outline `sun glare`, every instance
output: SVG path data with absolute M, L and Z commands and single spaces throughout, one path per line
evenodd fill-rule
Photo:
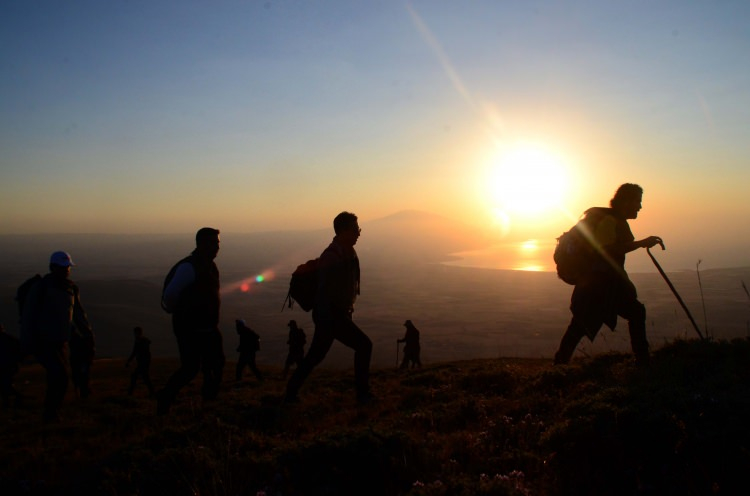
M 492 161 L 490 175 L 487 184 L 494 210 L 512 216 L 535 217 L 561 205 L 567 182 L 567 167 L 563 159 L 543 146 L 535 144 L 523 143 L 500 151 Z

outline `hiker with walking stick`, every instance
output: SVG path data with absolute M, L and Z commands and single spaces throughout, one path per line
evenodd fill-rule
M 401 369 L 407 369 L 411 364 L 411 368 L 417 367 L 421 368 L 420 353 L 419 330 L 414 325 L 411 320 L 406 320 L 404 324 L 406 331 L 404 338 L 397 340 L 397 363 L 398 361 L 398 343 L 404 342 L 405 344 L 403 352 L 403 361 L 400 366 Z
M 636 219 L 641 208 L 643 190 L 638 184 L 626 184 L 620 185 L 610 203 L 610 208 L 595 207 L 586 211 L 587 225 L 586 238 L 592 249 L 587 262 L 585 271 L 575 285 L 570 306 L 573 316 L 555 355 L 554 364 L 565 364 L 569 362 L 580 340 L 585 336 L 593 341 L 603 323 L 614 331 L 618 315 L 628 320 L 631 345 L 637 364 L 645 366 L 649 364 L 649 347 L 646 335 L 646 308 L 637 298 L 637 293 L 624 268 L 626 254 L 639 248 L 651 248 L 656 245 L 664 245 L 659 236 L 651 236 L 636 241 L 628 223 L 628 219 Z

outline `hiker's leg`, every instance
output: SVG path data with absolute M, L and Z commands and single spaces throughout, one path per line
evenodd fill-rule
M 349 318 L 342 318 L 336 321 L 335 336 L 340 342 L 355 351 L 354 362 L 357 395 L 361 397 L 365 395 L 369 394 L 369 369 L 372 351 L 372 343 L 368 336 Z
M 649 346 L 646 335 L 646 310 L 644 305 L 636 299 L 632 298 L 623 302 L 619 315 L 628 320 L 629 331 L 632 349 L 637 362 L 641 365 L 647 365 L 649 362 Z
M 332 330 L 330 321 L 320 322 L 316 322 L 315 330 L 310 348 L 292 375 L 287 384 L 286 391 L 286 395 L 287 399 L 291 399 L 296 398 L 298 391 L 307 377 L 311 372 L 326 356 L 333 342 Z
M 65 364 L 65 352 L 64 343 L 50 345 L 44 346 L 37 356 L 37 360 L 45 368 L 46 372 L 47 387 L 45 393 L 43 417 L 45 421 L 54 421 L 59 420 L 59 410 L 62 404 L 67 390 L 68 382 L 68 375 Z
M 251 371 L 252 371 L 255 376 L 257 380 L 262 381 L 264 380 L 262 374 L 257 367 L 255 354 L 254 352 L 250 354 L 249 366 Z
M 161 399 L 169 404 L 173 402 L 180 390 L 191 381 L 193 380 L 200 370 L 200 347 L 195 333 L 191 333 L 186 335 L 177 337 L 177 341 L 180 358 L 180 367 L 170 378 L 160 393 Z
M 287 378 L 289 370 L 290 370 L 292 364 L 296 363 L 297 365 L 297 369 L 299 366 L 300 360 L 293 356 L 291 352 L 286 357 L 282 378 L 285 379 Z
M 555 355 L 554 360 L 554 364 L 568 364 L 578 344 L 585 334 L 585 327 L 574 317 L 573 317 L 560 343 L 558 350 Z
M 202 395 L 204 400 L 211 400 L 217 397 L 222 379 L 225 362 L 225 356 L 223 350 L 223 336 L 219 330 L 215 330 L 208 333 L 203 333 L 200 338 L 202 354 L 201 361 L 204 374 L 202 389 Z
M 246 353 L 240 353 L 236 366 L 235 373 L 235 377 L 238 382 L 242 379 L 243 371 L 246 365 L 245 354 Z

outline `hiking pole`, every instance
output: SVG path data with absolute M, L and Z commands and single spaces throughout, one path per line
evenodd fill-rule
M 691 314 L 689 310 L 674 286 L 656 259 L 651 252 L 649 247 L 647 248 L 647 252 L 649 256 L 652 260 L 659 272 L 666 282 L 670 288 L 680 304 L 685 311 L 695 330 L 699 336 L 701 340 L 705 339 L 698 326 Z M 660 243 L 663 251 L 665 249 L 663 243 Z

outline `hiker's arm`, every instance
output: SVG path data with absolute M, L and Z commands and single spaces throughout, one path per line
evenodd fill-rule
M 163 300 L 165 306 L 169 311 L 173 311 L 176 309 L 180 295 L 184 288 L 195 281 L 195 271 L 192 264 L 187 262 L 179 265 L 172 279 L 164 291 Z
M 625 253 L 628 253 L 637 249 L 642 248 L 651 248 L 657 245 L 662 245 L 663 247 L 663 242 L 661 238 L 657 236 L 650 236 L 640 240 L 631 241 L 633 242 L 623 244 L 623 249 L 625 249 Z
M 78 290 L 76 288 L 74 299 L 73 320 L 80 333 L 85 337 L 93 339 L 93 331 L 85 311 L 81 302 Z

